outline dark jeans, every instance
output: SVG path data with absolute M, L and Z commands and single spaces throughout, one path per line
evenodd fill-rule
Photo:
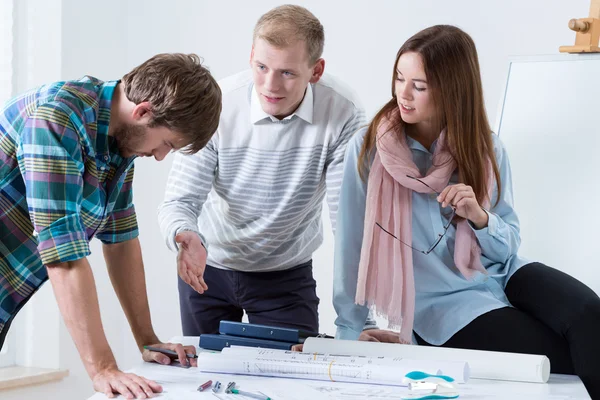
M 264 272 L 242 272 L 215 268 L 207 265 L 204 275 L 208 290 L 201 295 L 179 278 L 179 295 L 183 334 L 187 336 L 197 336 L 204 333 L 219 333 L 220 320 L 241 321 L 245 309 L 250 323 L 292 328 L 318 332 L 318 309 L 319 299 L 316 294 L 316 283 L 312 274 L 312 260 L 294 268 L 282 271 Z
M 443 346 L 447 347 L 546 355 L 550 360 L 552 373 L 576 374 L 581 378 L 592 399 L 600 399 L 600 298 L 588 287 L 569 275 L 539 263 L 531 263 L 518 270 L 510 279 L 505 290 L 508 299 L 515 308 L 503 308 L 491 311 L 475 319 L 446 342 Z M 418 344 L 429 345 L 421 339 L 417 336 Z

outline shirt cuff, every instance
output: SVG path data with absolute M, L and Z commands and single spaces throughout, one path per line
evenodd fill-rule
M 136 214 L 134 210 L 130 208 L 130 210 L 114 213 L 109 219 L 109 220 L 101 232 L 98 232 L 95 236 L 105 244 L 110 244 L 124 242 L 138 237 L 139 233 Z
M 86 257 L 90 254 L 89 243 L 87 236 L 78 214 L 71 214 L 57 220 L 47 227 L 41 230 L 38 235 L 38 250 L 43 264 L 46 265 L 77 260 Z
M 191 227 L 185 226 L 177 229 L 172 237 L 172 243 L 174 247 L 175 251 L 178 251 L 179 247 L 177 242 L 176 242 L 175 238 L 179 233 L 187 231 L 194 232 L 198 235 L 200 239 L 202 244 L 208 253 L 208 246 L 204 237 L 198 230 L 199 229 Z
M 487 239 L 491 236 L 492 237 L 498 237 L 499 221 L 499 216 L 484 209 L 488 216 L 488 223 L 486 228 L 478 229 L 469 221 L 470 226 L 474 232 L 478 240 L 481 241 Z
M 358 340 L 359 337 L 361 332 L 358 332 L 352 329 L 345 327 L 338 327 L 337 329 L 335 338 L 341 340 Z
M 103 233 L 95 236 L 105 244 L 114 244 L 123 242 L 134 239 L 139 237 L 139 231 L 137 228 L 131 231 L 123 233 L 109 233 L 111 234 Z

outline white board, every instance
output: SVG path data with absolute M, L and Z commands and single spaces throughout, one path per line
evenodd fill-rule
M 600 119 L 600 55 L 559 55 L 555 56 L 516 59 L 510 62 L 504 93 L 497 118 L 496 131 L 507 148 L 512 168 L 515 207 L 520 219 L 522 241 L 520 254 L 532 260 L 539 261 L 568 273 L 590 286 L 596 293 L 600 293 Z

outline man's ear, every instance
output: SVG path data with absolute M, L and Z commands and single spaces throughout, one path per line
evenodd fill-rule
M 323 58 L 319 58 L 313 67 L 312 71 L 312 75 L 310 80 L 309 82 L 313 84 L 318 82 L 322 76 L 324 72 L 325 66 L 325 61 Z
M 152 110 L 150 102 L 146 101 L 138 104 L 135 106 L 132 112 L 132 119 L 139 123 L 147 123 L 151 120 L 152 116 Z
M 252 68 L 252 62 L 254 55 L 254 45 L 252 45 L 250 57 L 249 62 L 249 63 Z

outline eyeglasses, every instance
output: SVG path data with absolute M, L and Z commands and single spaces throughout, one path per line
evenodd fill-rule
M 456 207 L 448 206 L 444 209 L 450 209 L 450 212 L 446 213 L 442 209 L 442 214 L 448 214 L 448 220 L 442 229 L 444 229 L 443 233 L 437 235 L 435 242 L 426 250 L 418 249 L 407 243 L 406 243 L 384 228 L 380 223 L 376 222 L 376 225 L 388 234 L 398 241 L 414 250 L 426 255 L 432 252 L 435 248 L 441 241 L 446 234 L 449 227 L 456 213 Z M 418 181 L 439 196 L 441 194 L 420 179 L 409 175 L 405 175 L 409 178 Z

